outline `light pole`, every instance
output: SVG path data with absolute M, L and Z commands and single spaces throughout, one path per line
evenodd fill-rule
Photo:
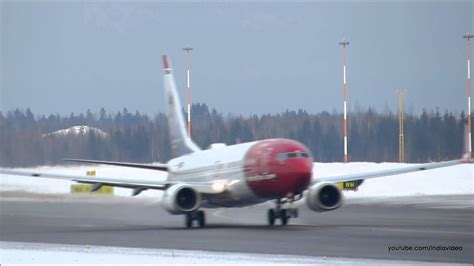
M 398 95 L 399 97 L 398 101 L 399 105 L 398 107 L 399 115 L 399 162 L 404 164 L 405 160 L 405 156 L 404 135 L 404 97 L 406 93 L 406 91 L 401 90 L 397 90 Z
M 468 151 L 467 149 L 468 154 L 468 158 L 471 159 L 472 157 L 472 147 L 471 120 L 471 73 L 470 64 L 471 54 L 470 39 L 474 37 L 474 35 L 468 32 L 467 34 L 463 35 L 463 38 L 467 39 L 467 86 L 468 108 Z
M 344 40 L 343 41 L 339 43 L 342 47 L 342 51 L 343 55 L 342 54 L 343 60 L 343 89 L 344 109 L 344 162 L 348 162 L 348 146 L 347 141 L 348 143 L 348 136 L 347 138 L 348 133 L 347 118 L 347 95 L 346 64 L 346 46 L 349 45 L 349 41 Z
M 182 49 L 185 51 L 186 62 L 186 66 L 187 86 L 187 122 L 188 136 L 191 137 L 191 93 L 190 74 L 190 64 L 191 59 L 190 52 L 194 49 L 190 47 L 187 47 Z

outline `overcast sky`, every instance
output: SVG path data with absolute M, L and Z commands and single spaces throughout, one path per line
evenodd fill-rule
M 350 107 L 354 108 L 356 103 L 363 108 L 373 107 L 381 111 L 388 107 L 396 111 L 396 88 L 407 89 L 407 108 L 419 112 L 424 108 L 459 112 L 467 109 L 466 88 L 466 43 L 461 36 L 468 31 L 474 32 L 474 1 L 462 3 L 276 3 L 109 3 L 20 3 L 6 2 L 0 3 L 1 20 L 0 109 L 4 111 L 28 107 L 40 114 L 83 112 L 88 109 L 97 112 L 102 106 L 111 112 L 125 108 L 151 114 L 163 111 L 163 91 L 160 56 L 166 52 L 171 57 L 182 99 L 185 95 L 184 46 L 193 46 L 191 77 L 194 101 L 205 103 L 225 113 L 250 114 L 274 113 L 302 108 L 310 112 L 329 111 L 342 112 L 342 55 L 339 43 L 344 37 L 350 41 L 347 51 L 347 76 Z

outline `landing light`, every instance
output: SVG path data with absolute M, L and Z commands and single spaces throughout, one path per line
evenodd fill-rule
M 216 192 L 223 192 L 225 188 L 225 187 L 224 183 L 220 182 L 215 182 L 214 184 L 213 182 L 212 189 Z

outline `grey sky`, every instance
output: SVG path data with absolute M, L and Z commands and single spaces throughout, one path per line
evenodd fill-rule
M 326 110 L 342 112 L 342 74 L 341 49 L 338 43 L 344 37 L 349 39 L 347 67 L 349 101 L 352 109 L 356 102 L 363 108 L 374 107 L 381 111 L 387 106 L 396 111 L 396 88 L 408 90 L 406 101 L 417 113 L 423 108 L 432 109 L 436 107 L 456 112 L 466 109 L 466 43 L 461 37 L 466 31 L 474 31 L 474 1 L 462 3 L 261 3 L 94 3 L 21 3 L 5 2 L 0 4 L 1 22 L 0 106 L 2 111 L 30 107 L 34 112 L 42 114 L 80 112 L 90 109 L 97 112 L 101 106 L 112 112 L 126 108 L 152 114 L 164 110 L 160 58 L 164 52 L 170 55 L 175 71 L 180 92 L 183 99 L 185 86 L 183 46 L 193 46 L 191 75 L 194 102 L 204 102 L 220 111 L 243 114 L 280 112 L 289 109 L 305 109 L 311 112 Z

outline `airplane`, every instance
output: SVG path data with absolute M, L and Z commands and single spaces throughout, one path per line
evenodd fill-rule
M 135 196 L 148 189 L 160 190 L 164 191 L 161 201 L 161 206 L 172 215 L 185 215 L 185 226 L 190 229 L 197 221 L 197 226 L 204 227 L 206 223 L 204 208 L 241 207 L 271 201 L 275 201 L 275 207 L 268 210 L 267 215 L 268 225 L 273 226 L 279 220 L 281 225 L 287 225 L 289 219 L 298 217 L 298 210 L 292 203 L 304 198 L 309 209 L 316 212 L 332 211 L 340 207 L 343 202 L 343 194 L 337 183 L 389 176 L 474 162 L 466 156 L 461 159 L 451 161 L 428 163 L 393 169 L 346 175 L 324 177 L 313 179 L 313 158 L 309 149 L 301 143 L 288 139 L 267 139 L 227 146 L 221 143 L 212 144 L 209 149 L 201 150 L 186 133 L 174 77 L 169 58 L 163 55 L 163 71 L 167 121 L 169 128 L 173 158 L 164 164 L 147 164 L 79 159 L 63 159 L 68 161 L 130 167 L 161 171 L 166 171 L 168 175 L 165 181 L 158 180 L 154 181 L 111 177 L 69 175 L 0 169 L 0 174 L 17 175 L 63 179 L 91 185 L 94 192 L 104 185 L 134 189 L 131 196 Z

